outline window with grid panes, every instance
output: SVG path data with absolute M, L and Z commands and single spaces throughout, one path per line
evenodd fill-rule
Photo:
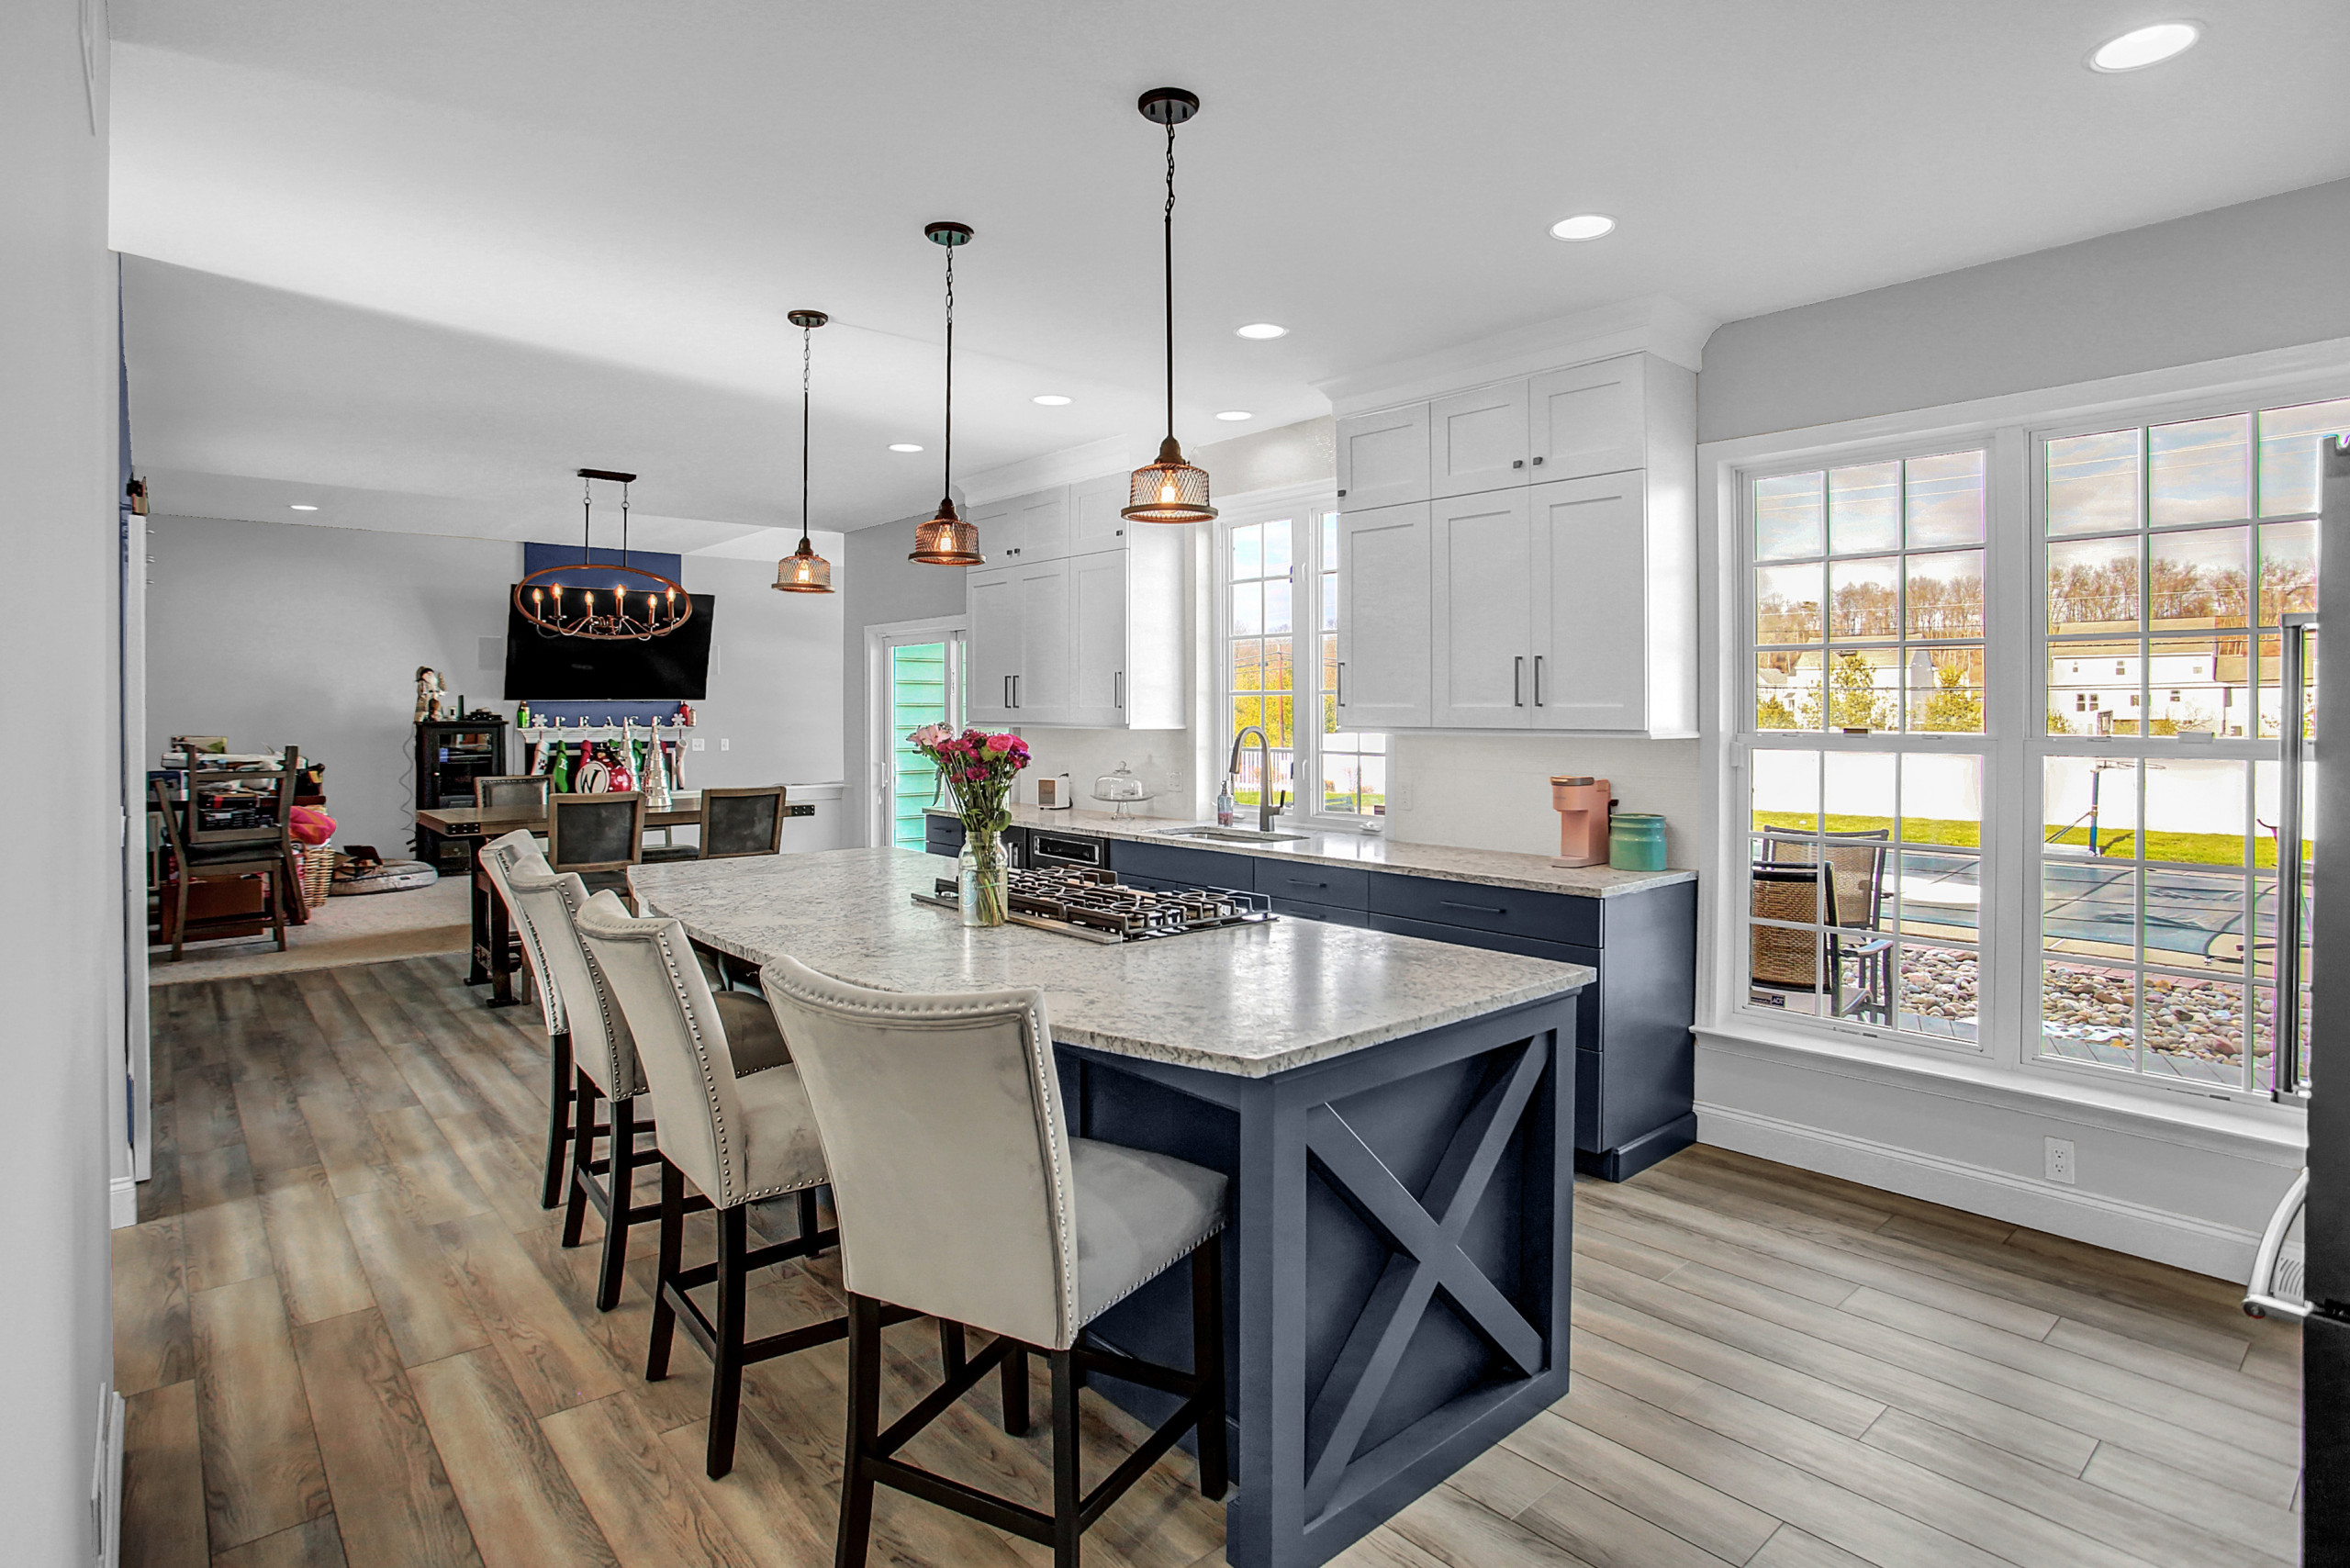
M 1337 666 L 1338 597 L 1338 512 L 1319 512 L 1318 624 L 1320 629 L 1319 672 L 1321 810 L 1326 815 L 1385 815 L 1386 798 L 1387 738 L 1384 734 L 1341 729 L 1337 711 Z
M 1292 548 L 1295 533 L 1292 520 L 1284 518 L 1232 527 L 1226 532 L 1225 745 L 1250 725 L 1261 726 L 1267 740 L 1272 774 L 1270 783 L 1259 777 L 1259 757 L 1253 743 L 1243 749 L 1233 791 L 1237 803 L 1254 808 L 1269 786 L 1276 798 L 1293 794 L 1295 684 Z
M 2035 508 L 2041 533 L 2043 722 L 2030 748 L 2041 828 L 2035 838 L 2038 1053 L 2044 1058 L 2223 1091 L 2267 1091 L 2273 1042 L 2278 759 L 2282 713 L 2280 617 L 2316 608 L 2318 439 L 2350 429 L 2350 399 L 2046 436 L 2038 445 Z M 2305 816 L 2305 854 L 2313 853 L 2314 824 Z
M 1966 1046 L 1980 1036 L 1986 599 L 1985 449 L 1975 447 L 1751 477 L 1744 487 L 1752 680 L 1748 698 L 1749 898 L 1746 997 L 1748 1005 Z

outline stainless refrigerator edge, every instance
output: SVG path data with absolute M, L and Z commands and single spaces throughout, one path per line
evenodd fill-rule
M 2311 1308 L 2304 1323 L 2305 1565 L 2350 1565 L 2350 1080 L 2341 1066 L 2350 1062 L 2350 1001 L 2326 980 L 2322 964 L 2317 969 L 2307 1059 L 2329 1084 L 2308 1096 L 2308 1188 L 2303 1224 L 2306 1266 L 2304 1294 Z M 2316 836 L 2314 932 L 2350 933 L 2350 678 L 2317 682 L 2317 750 L 2328 765 L 2313 770 L 2311 795 L 2322 830 Z M 2320 605 L 2350 616 L 2350 448 L 2326 439 L 2319 443 L 2323 498 L 2320 534 Z

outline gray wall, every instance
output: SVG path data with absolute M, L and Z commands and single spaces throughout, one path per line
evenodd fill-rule
M 115 269 L 106 247 L 108 110 L 102 15 L 93 84 L 85 87 L 80 14 L 73 0 L 12 5 L 0 50 L 0 341 L 7 343 L 7 375 L 0 379 L 0 442 L 11 499 L 1 531 L 17 591 L 0 625 L 0 726 L 37 779 L 38 821 L 20 821 L 9 845 L 10 895 L 0 902 L 0 978 L 7 1002 L 0 1060 L 10 1091 L 9 1195 L 0 1206 L 0 1255 L 7 1258 L 11 1286 L 0 1294 L 0 1340 L 15 1351 L 0 1415 L 0 1558 L 26 1564 L 89 1563 L 95 1554 L 87 1503 L 99 1391 L 112 1380 L 108 1218 L 108 1181 L 122 1166 L 124 939 L 120 863 L 121 780 L 118 721 L 117 386 Z
M 872 778 L 867 756 L 870 698 L 865 646 L 867 629 L 875 625 L 965 613 L 965 573 L 963 569 L 919 565 L 908 560 L 915 527 L 931 514 L 925 513 L 849 532 L 835 563 L 834 580 L 844 610 L 841 645 L 843 679 L 843 776 L 848 784 L 842 798 L 847 844 L 863 845 L 870 838 Z
M 2062 385 L 2350 335 L 2350 179 L 1722 326 L 1707 342 L 1699 386 L 1699 440 L 1714 441 Z
M 387 856 L 405 855 L 411 830 L 413 675 L 419 664 L 441 671 L 452 693 L 512 715 L 514 705 L 500 699 L 508 588 L 521 571 L 518 543 L 269 522 L 158 517 L 149 520 L 147 750 L 154 758 L 173 734 L 225 734 L 237 751 L 297 744 L 327 767 L 328 812 L 338 820 L 337 842 L 371 844 Z M 841 598 L 773 594 L 771 562 L 688 556 L 681 566 L 687 588 L 718 596 L 710 698 L 694 705 L 704 750 L 687 758 L 688 784 L 817 783 L 840 778 Z

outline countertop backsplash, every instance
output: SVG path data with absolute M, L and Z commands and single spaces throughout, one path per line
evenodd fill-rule
M 1659 813 L 1666 818 L 1668 866 L 1696 865 L 1701 802 L 1698 740 L 1398 734 L 1391 741 L 1388 833 L 1407 842 L 1555 855 L 1560 820 L 1550 805 L 1550 778 L 1553 774 L 1584 774 L 1609 778 L 1618 810 Z

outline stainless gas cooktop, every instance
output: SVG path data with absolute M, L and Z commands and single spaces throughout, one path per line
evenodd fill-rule
M 1132 942 L 1277 919 L 1265 898 L 1252 893 L 1221 889 L 1145 890 L 1121 884 L 1112 871 L 1080 868 L 1013 868 L 1008 872 L 1010 922 L 1102 943 Z M 958 910 L 957 884 L 953 878 L 937 879 L 933 894 L 913 894 L 914 901 L 952 912 Z

